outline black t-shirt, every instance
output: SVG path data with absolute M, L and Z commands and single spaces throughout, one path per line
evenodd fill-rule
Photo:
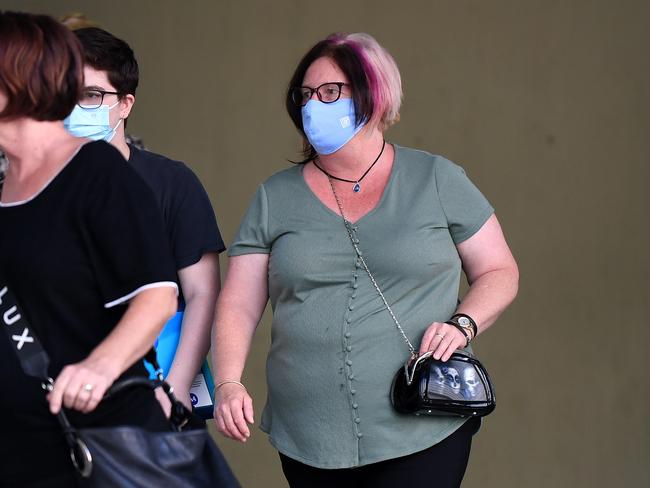
M 0 206 L 0 268 L 33 329 L 51 358 L 50 375 L 55 379 L 63 366 L 84 359 L 111 331 L 125 312 L 128 299 L 144 286 L 155 283 L 167 286 L 176 281 L 176 273 L 159 208 L 150 189 L 125 161 L 117 150 L 104 142 L 92 142 L 81 147 L 79 151 L 43 190 L 28 201 Z M 25 376 L 5 334 L 0 337 L 0 418 L 3 422 L 0 446 L 0 486 L 10 486 L 17 479 L 23 479 L 25 486 L 30 477 L 52 476 L 72 468 L 56 418 L 50 414 L 38 380 Z M 70 411 L 70 420 L 74 426 L 129 424 L 154 425 L 148 419 L 162 418 L 152 392 L 132 392 L 101 403 L 94 413 L 86 415 Z M 142 360 L 137 360 L 124 375 L 146 375 Z
M 201 183 L 195 175 L 185 164 L 148 151 L 139 149 L 129 144 L 130 152 L 129 163 L 153 191 L 162 213 L 167 234 L 177 270 L 182 269 L 199 261 L 203 254 L 210 252 L 223 252 L 225 248 L 209 198 Z

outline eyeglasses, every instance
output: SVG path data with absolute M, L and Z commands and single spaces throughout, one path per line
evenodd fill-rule
M 105 95 L 119 95 L 118 92 L 111 91 L 107 91 L 94 89 L 83 90 L 81 98 L 78 103 L 79 106 L 84 109 L 92 109 L 97 108 L 101 106 Z
M 304 106 L 312 97 L 315 92 L 319 100 L 324 103 L 331 103 L 335 102 L 340 98 L 342 86 L 350 86 L 346 83 L 340 82 L 327 82 L 315 88 L 305 87 L 307 86 L 293 87 L 291 89 L 291 96 L 294 103 L 299 106 Z

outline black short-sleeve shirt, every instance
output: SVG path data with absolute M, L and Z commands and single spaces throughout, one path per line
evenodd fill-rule
M 176 270 L 167 241 L 163 221 L 151 190 L 113 147 L 103 142 L 92 142 L 84 145 L 44 189 L 27 201 L 0 205 L 0 269 L 19 302 L 24 313 L 51 358 L 50 375 L 55 379 L 63 366 L 84 359 L 112 330 L 124 314 L 128 300 L 145 286 L 176 286 Z M 60 428 L 48 410 L 45 396 L 37 380 L 25 376 L 6 336 L 0 334 L 0 417 L 3 421 L 3 441 L 0 445 L 0 485 L 11 484 L 10 480 L 26 476 L 38 466 L 41 474 L 70 468 L 69 461 Z M 71 412 L 71 421 L 76 426 L 112 423 L 126 423 L 152 415 L 155 399 L 148 391 L 148 395 L 135 394 L 102 402 L 95 412 L 87 415 Z M 146 375 L 142 361 L 136 361 L 124 375 Z
M 182 269 L 199 261 L 202 255 L 209 252 L 223 252 L 225 248 L 209 198 L 201 183 L 196 176 L 184 163 L 129 145 L 130 151 L 129 163 L 153 191 L 162 213 L 169 242 L 177 270 Z

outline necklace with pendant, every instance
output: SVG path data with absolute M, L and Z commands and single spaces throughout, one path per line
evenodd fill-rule
M 384 139 L 382 147 L 377 157 L 359 179 L 353 180 L 341 178 L 334 176 L 329 173 L 317 163 L 318 157 L 313 160 L 313 164 L 322 172 L 329 178 L 339 181 L 355 184 L 352 188 L 353 192 L 357 193 L 361 191 L 361 187 L 360 183 L 366 176 L 378 161 L 383 153 L 386 143 Z

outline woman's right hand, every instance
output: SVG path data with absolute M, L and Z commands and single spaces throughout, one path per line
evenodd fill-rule
M 219 387 L 215 394 L 215 407 L 214 416 L 217 429 L 221 434 L 231 439 L 245 442 L 250 436 L 250 431 L 248 424 L 254 424 L 253 401 L 246 389 L 239 385 L 234 383 L 228 383 Z

